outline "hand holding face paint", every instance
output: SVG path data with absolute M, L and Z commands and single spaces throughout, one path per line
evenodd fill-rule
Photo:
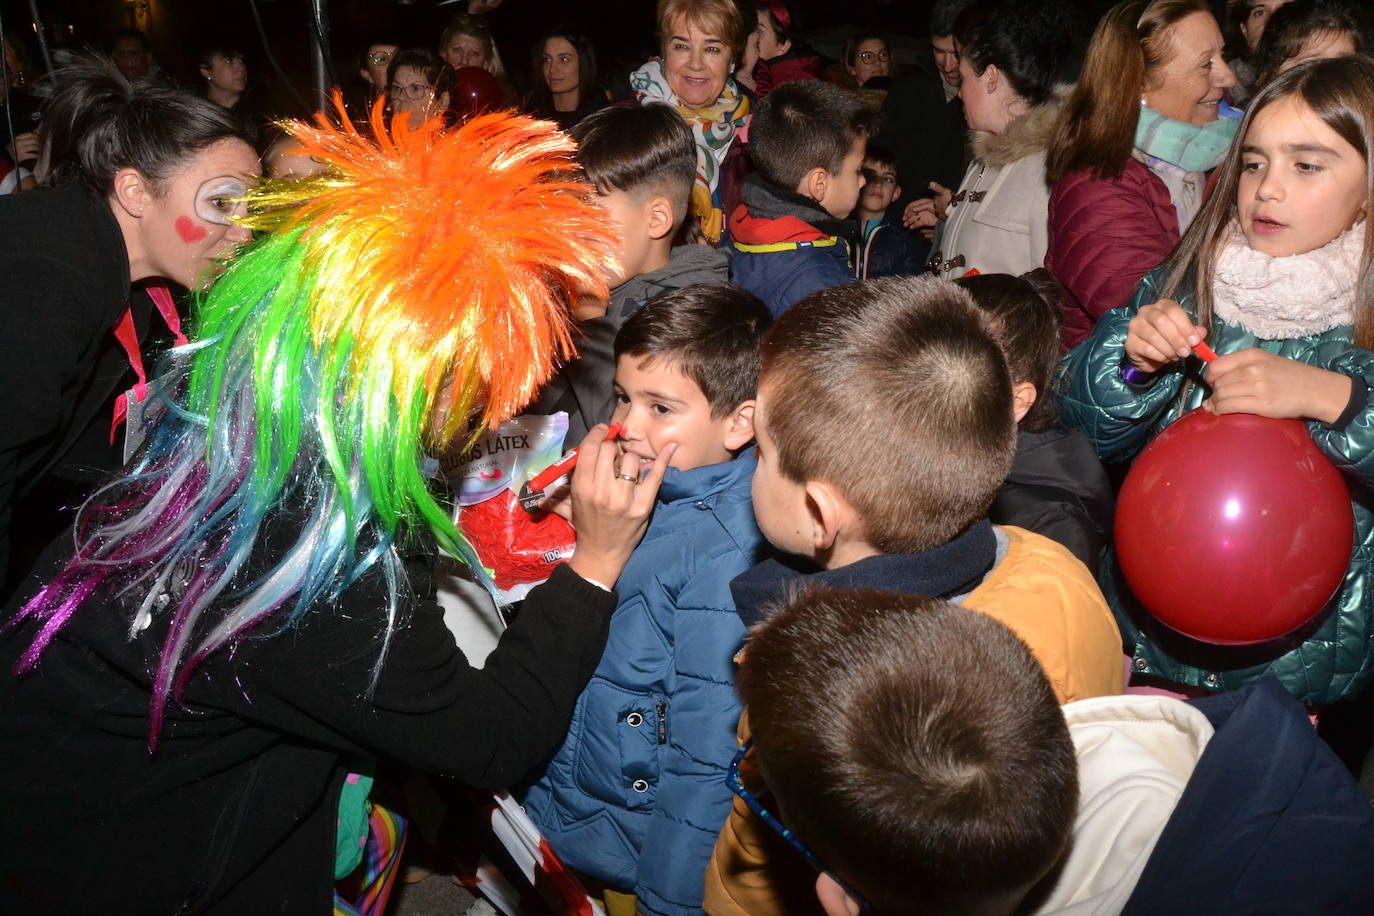
M 646 530 L 660 484 L 676 448 L 673 443 L 658 454 L 649 473 L 636 483 L 632 482 L 640 473 L 640 458 L 630 453 L 623 454 L 611 438 L 605 425 L 598 425 L 590 431 L 579 447 L 578 469 L 572 480 L 572 504 L 577 533 L 577 549 L 569 563 L 572 570 L 584 578 L 612 587 Z

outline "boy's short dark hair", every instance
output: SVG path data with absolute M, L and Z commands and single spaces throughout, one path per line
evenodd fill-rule
M 858 514 L 870 544 L 883 554 L 921 553 L 946 543 L 983 517 L 1009 472 L 1015 441 L 1011 388 L 1007 364 L 987 321 L 965 290 L 933 277 L 885 279 L 826 289 L 809 296 L 783 314 L 764 339 L 762 386 L 767 395 L 763 418 L 783 475 L 797 482 L 822 480 L 839 489 Z
M 696 284 L 668 292 L 643 306 L 618 332 L 614 348 L 617 360 L 622 356 L 662 358 L 678 368 L 698 385 L 710 406 L 713 418 L 723 418 L 745 401 L 755 398 L 761 365 L 760 340 L 771 322 L 771 315 L 761 301 L 747 290 L 727 284 Z
M 1052 869 L 1070 842 L 1078 804 L 1076 753 L 1052 686 L 1027 646 L 1004 624 L 980 612 L 923 596 L 878 591 L 813 588 L 799 595 L 752 631 L 735 683 L 749 714 L 757 760 L 784 822 L 818 859 L 861 893 L 881 913 L 1011 912 L 1026 892 Z
M 792 81 L 776 88 L 761 101 L 750 125 L 749 153 L 761 176 L 771 184 L 789 191 L 795 190 L 808 172 L 819 166 L 836 175 L 857 139 L 869 137 L 876 131 L 880 118 L 879 112 L 855 93 L 819 80 Z
M 877 143 L 869 142 L 866 148 L 865 159 L 887 167 L 895 173 L 897 172 L 898 160 L 896 154 L 888 147 Z
M 664 195 L 672 200 L 677 221 L 685 219 L 689 198 L 697 167 L 697 151 L 691 129 L 677 112 L 667 105 L 655 103 L 642 106 L 613 106 L 588 115 L 569 132 L 579 147 L 577 157 L 588 181 L 603 193 L 616 190 L 634 194 L 647 192 Z
M 1044 431 L 1055 424 L 1057 412 L 1051 390 L 1061 351 L 1061 318 L 1062 288 L 1048 269 L 1038 268 L 1019 277 L 1003 274 L 987 274 L 958 278 L 954 282 L 968 291 L 976 304 L 990 320 L 992 329 L 1006 356 L 1013 383 L 1029 382 L 1035 386 L 1037 394 L 1035 403 L 1018 424 L 1019 428 L 1029 431 Z

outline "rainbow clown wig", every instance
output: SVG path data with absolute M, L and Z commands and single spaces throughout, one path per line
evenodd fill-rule
M 389 591 L 388 639 L 405 584 L 395 542 L 411 527 L 430 528 L 442 546 L 480 568 L 449 515 L 431 493 L 421 464 L 459 434 L 498 423 L 523 407 L 571 347 L 566 305 L 582 289 L 605 293 L 603 270 L 612 254 L 604 217 L 576 176 L 572 142 L 548 123 L 509 114 L 482 115 L 446 133 L 438 122 L 386 133 L 378 108 L 372 116 L 374 141 L 347 122 L 288 125 L 306 153 L 330 165 L 329 173 L 301 182 L 269 182 L 249 192 L 249 226 L 263 231 L 200 300 L 191 344 L 172 351 L 164 381 L 168 408 L 128 475 L 92 496 L 77 520 L 75 556 L 17 615 L 41 624 L 18 669 L 28 671 L 75 611 L 93 595 L 118 596 L 128 608 L 131 640 L 163 614 L 166 632 L 153 683 L 150 742 L 155 745 L 164 709 L 200 661 L 271 618 L 262 636 L 293 625 L 379 566 Z M 289 517 L 300 533 L 284 556 L 260 557 L 266 519 Z

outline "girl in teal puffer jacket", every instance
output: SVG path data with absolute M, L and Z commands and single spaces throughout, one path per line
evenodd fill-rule
M 1344 474 L 1351 490 L 1356 530 L 1355 545 L 1346 577 L 1323 621 L 1301 642 L 1268 651 L 1194 643 L 1153 622 L 1133 598 L 1115 562 L 1107 563 L 1102 584 L 1117 616 L 1135 672 L 1211 691 L 1233 690 L 1271 672 L 1301 701 L 1322 705 L 1361 692 L 1374 672 L 1374 441 L 1374 412 L 1368 392 L 1374 376 L 1374 236 L 1366 236 L 1365 219 L 1374 188 L 1369 138 L 1374 137 L 1374 64 L 1360 57 L 1310 62 L 1281 75 L 1256 97 L 1237 134 L 1212 195 L 1169 259 L 1146 278 L 1129 304 L 1104 316 L 1091 337 L 1066 357 L 1060 376 L 1064 420 L 1085 430 L 1103 461 L 1130 460 L 1166 425 L 1199 405 L 1214 412 L 1305 419 L 1315 444 Z M 1219 355 L 1204 371 L 1189 349 L 1205 338 Z

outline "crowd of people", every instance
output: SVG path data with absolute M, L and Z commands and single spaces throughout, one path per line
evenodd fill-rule
M 529 47 L 529 83 L 508 70 L 483 17 L 461 14 L 428 46 L 377 35 L 357 50 L 356 80 L 316 122 L 269 123 L 237 45 L 206 46 L 195 92 L 173 83 L 136 30 L 41 77 L 21 43 L 5 37 L 0 263 L 8 319 L 0 333 L 0 721 L 0 892 L 29 912 L 204 913 L 382 913 L 406 866 L 460 870 L 434 807 L 468 815 L 466 789 L 510 790 L 539 836 L 542 874 L 506 867 L 528 892 L 493 899 L 504 911 L 651 914 L 1374 913 L 1374 725 L 1366 718 L 1374 663 L 1374 289 L 1374 19 L 1353 0 L 1122 0 L 1089 23 L 1068 0 L 936 0 L 919 60 L 901 59 L 897 33 L 851 29 L 832 45 L 785 0 L 657 0 L 657 54 L 608 80 L 587 33 L 555 25 Z M 1190 411 L 1292 420 L 1348 486 L 1354 545 L 1334 594 L 1288 634 L 1239 646 L 1178 631 L 1155 616 L 1113 543 L 1117 492 L 1134 459 Z M 469 513 L 469 483 L 444 473 L 552 417 L 577 463 L 559 483 L 534 485 L 535 467 L 480 464 L 511 514 Z M 500 603 L 506 630 L 485 660 L 455 636 L 435 582 L 442 549 Z M 548 564 L 513 603 L 487 545 L 499 537 L 567 530 L 576 549 L 534 549 Z M 1235 562 L 1283 569 L 1282 554 Z M 443 801 L 413 789 L 434 777 Z

